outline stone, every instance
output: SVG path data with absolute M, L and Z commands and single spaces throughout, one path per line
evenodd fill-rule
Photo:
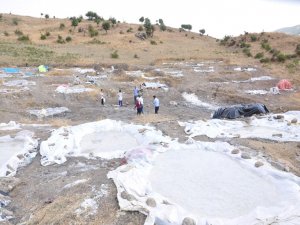
M 146 200 L 146 204 L 149 206 L 154 208 L 155 206 L 156 208 L 156 203 L 155 199 L 151 198 L 149 198 Z
M 297 118 L 293 118 L 291 121 L 291 123 L 297 123 Z
M 132 195 L 127 192 L 127 191 L 123 191 L 121 192 L 121 196 L 124 200 L 125 199 L 129 201 L 136 200 L 136 198 Z
M 237 154 L 241 151 L 238 149 L 233 149 L 231 152 L 231 154 Z
M 196 224 L 195 220 L 189 217 L 185 217 L 183 221 L 182 220 L 182 225 L 196 225 Z
M 258 160 L 255 164 L 255 168 L 256 166 L 257 168 L 263 166 L 265 164 L 259 161 Z
M 278 137 L 282 138 L 284 136 L 280 133 L 276 133 L 271 135 L 274 137 Z
M 284 117 L 284 115 L 282 115 L 278 114 L 280 115 L 276 115 L 272 118 L 277 119 L 283 119 Z
M 251 156 L 247 153 L 242 153 L 241 156 L 241 158 L 246 159 L 251 159 Z

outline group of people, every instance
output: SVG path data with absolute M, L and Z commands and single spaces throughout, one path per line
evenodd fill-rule
M 134 107 L 137 111 L 137 115 L 140 115 L 144 113 L 144 103 L 142 95 L 143 93 L 142 89 L 139 90 L 136 86 L 133 91 L 134 99 Z M 153 97 L 153 101 L 154 109 L 155 114 L 158 114 L 160 103 L 158 98 L 154 95 Z M 119 107 L 122 107 L 123 105 L 123 94 L 121 90 L 122 89 L 120 89 L 117 95 L 118 97 L 118 103 Z M 101 104 L 104 105 L 105 103 L 105 99 L 103 89 L 101 89 L 100 94 Z
M 142 94 L 142 89 L 139 90 L 136 86 L 133 91 L 135 108 L 137 109 L 137 115 L 140 115 L 144 113 L 144 108 L 143 110 L 144 104 Z M 159 104 L 159 100 L 154 94 L 153 99 L 153 103 L 155 111 L 155 114 L 158 114 L 159 108 L 160 102 Z

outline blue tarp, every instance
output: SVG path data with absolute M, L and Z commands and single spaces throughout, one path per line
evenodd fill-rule
M 18 68 L 3 68 L 4 72 L 7 73 L 20 73 L 20 69 Z

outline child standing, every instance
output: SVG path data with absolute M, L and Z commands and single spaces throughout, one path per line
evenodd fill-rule
M 100 92 L 101 104 L 104 105 L 105 101 L 103 90 L 102 88 Z
M 118 101 L 119 107 L 122 107 L 123 103 L 122 105 L 123 95 L 121 90 L 119 90 L 118 97 Z

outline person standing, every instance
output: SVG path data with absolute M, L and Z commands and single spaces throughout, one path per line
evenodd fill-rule
M 138 98 L 141 104 L 141 113 L 144 114 L 144 101 L 142 96 L 140 95 L 139 94 Z
M 134 104 L 136 104 L 136 100 L 138 96 L 139 91 L 137 87 L 135 85 L 134 91 L 133 89 L 134 100 Z
M 160 103 L 159 104 L 159 99 L 154 95 L 153 97 L 154 101 L 153 99 L 153 104 L 155 108 L 155 114 L 158 114 Z
M 138 96 L 136 100 L 135 107 L 133 107 L 137 109 L 137 115 L 141 115 L 142 109 L 142 105 Z
M 100 92 L 101 104 L 104 105 L 105 101 L 105 99 L 103 90 L 102 88 Z
M 123 95 L 121 90 L 119 90 L 118 95 L 118 101 L 119 107 L 122 107 L 123 103 L 122 105 Z

